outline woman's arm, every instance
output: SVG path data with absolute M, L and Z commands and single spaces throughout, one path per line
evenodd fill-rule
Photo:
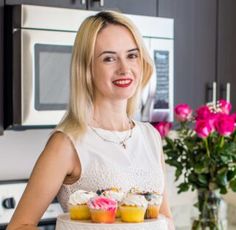
M 171 212 L 169 204 L 167 191 L 166 186 L 166 182 L 165 185 L 163 196 L 163 199 L 162 204 L 160 208 L 160 213 L 164 215 L 167 219 L 168 223 L 168 229 L 170 230 L 174 230 L 175 228 L 172 215 Z M 163 152 L 162 154 L 162 162 L 163 172 L 165 176 L 166 174 L 166 172 L 164 159 Z
M 169 205 L 168 199 L 168 195 L 166 191 L 166 188 L 163 194 L 163 199 L 162 204 L 160 208 L 160 213 L 164 215 L 165 216 L 167 221 L 168 221 L 168 230 L 173 230 L 175 229 L 173 220 L 171 212 Z
M 75 150 L 72 143 L 66 135 L 62 133 L 57 132 L 50 138 L 44 150 L 41 154 L 35 165 L 26 188 L 19 203 L 9 224 L 7 230 L 23 229 L 26 230 L 37 229 L 37 225 L 40 219 L 47 208 L 57 194 L 67 175 L 71 175 L 75 167 L 80 168 L 80 164 L 78 164 L 78 158 L 76 158 Z

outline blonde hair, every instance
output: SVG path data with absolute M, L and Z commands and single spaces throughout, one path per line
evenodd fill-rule
M 127 107 L 127 114 L 130 118 L 135 113 L 142 89 L 146 86 L 152 74 L 153 68 L 153 63 L 146 49 L 141 36 L 136 27 L 129 19 L 120 13 L 112 11 L 102 11 L 95 15 L 89 17 L 82 23 L 76 36 L 73 48 L 71 64 L 70 93 L 68 109 L 65 115 L 56 128 L 59 129 L 71 136 L 72 138 L 77 139 L 81 137 L 86 131 L 89 119 L 90 119 L 93 108 L 93 104 L 94 90 L 92 82 L 92 63 L 94 52 L 96 39 L 99 32 L 108 25 L 111 24 L 120 25 L 126 27 L 131 32 L 140 52 L 142 67 L 142 76 L 141 81 L 134 95 L 128 100 Z

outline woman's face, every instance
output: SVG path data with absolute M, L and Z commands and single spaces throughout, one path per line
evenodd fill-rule
M 95 100 L 126 100 L 133 96 L 139 83 L 141 79 L 141 66 L 140 53 L 133 37 L 129 30 L 123 26 L 110 24 L 99 32 L 97 39 L 95 43 L 94 60 L 92 65 L 93 77 L 93 81 L 95 89 Z

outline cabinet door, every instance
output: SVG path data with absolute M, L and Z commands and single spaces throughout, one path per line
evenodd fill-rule
M 86 9 L 86 0 L 82 1 L 83 0 L 7 0 L 5 1 L 6 3 L 4 4 L 10 5 L 27 4 L 36 5 L 49 6 L 60 7 L 71 8 Z
M 144 15 L 153 16 L 157 16 L 157 0 L 112 0 L 114 1 L 108 0 L 87 0 L 88 2 L 88 9 L 91 10 L 99 11 L 103 9 L 120 11 L 121 12 L 131 14 Z M 104 2 L 103 6 L 101 6 L 101 2 Z
M 158 5 L 159 12 L 158 16 L 174 18 L 174 96 L 174 104 L 183 103 L 188 103 L 194 108 L 208 101 L 212 100 L 212 91 L 208 89 L 208 85 L 211 85 L 215 78 L 216 72 L 216 60 L 215 56 L 216 38 L 216 0 L 180 0 L 176 1 L 170 0 L 159 0 L 159 7 Z
M 233 106 L 233 111 L 236 112 L 236 43 L 236 13 L 235 15 L 236 9 L 236 0 L 225 0 L 223 1 L 219 1 L 218 34 L 218 80 L 219 98 L 226 98 L 226 84 L 230 82 L 230 100 Z
M 0 0 L 0 136 L 3 132 L 3 26 L 4 8 L 4 0 Z

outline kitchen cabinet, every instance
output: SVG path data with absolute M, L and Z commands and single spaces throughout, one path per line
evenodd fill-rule
M 6 0 L 5 3 L 7 5 L 18 5 L 23 4 L 36 5 L 47 6 L 60 7 L 71 8 L 86 9 L 87 7 L 86 1 L 78 0 Z
M 88 9 L 90 10 L 94 10 L 96 11 L 104 9 L 120 11 L 124 13 L 141 15 L 156 16 L 157 16 L 157 0 L 144 0 L 146 1 L 140 0 L 103 0 L 105 6 L 101 6 L 101 4 L 102 0 L 98 1 L 90 0 L 88 0 Z
M 61 0 L 9 0 L 5 0 L 6 4 L 9 5 L 26 4 L 39 5 L 59 7 L 82 9 L 84 9 L 98 11 L 105 9 L 111 10 L 115 10 L 120 11 L 124 13 L 135 14 L 142 15 L 157 16 L 157 0 L 144 0 L 146 1 L 140 0 L 67 0 L 69 1 Z
M 236 0 L 225 0 L 223 1 L 219 1 L 219 5 L 218 28 L 218 40 L 217 38 L 218 43 L 217 68 L 217 84 L 218 94 L 220 98 L 226 98 L 226 84 L 230 82 L 230 100 L 233 106 L 233 111 L 236 112 L 236 13 L 235 15 L 236 9 Z
M 158 16 L 174 18 L 174 104 L 183 103 L 188 103 L 194 108 L 212 99 L 212 91 L 211 87 L 216 75 L 216 23 L 217 5 L 215 0 L 180 0 L 176 1 L 170 0 L 159 0 L 158 12 Z
M 176 1 L 170 0 L 159 0 L 158 11 L 158 16 L 163 17 L 169 17 L 174 18 L 175 37 L 174 48 L 174 61 L 175 65 L 174 70 L 174 104 L 183 103 L 189 103 L 194 109 L 200 105 L 212 100 L 213 94 L 212 87 L 214 80 L 216 83 L 216 94 L 217 100 L 221 98 L 226 99 L 226 83 L 230 82 L 230 97 L 233 107 L 233 111 L 236 111 L 236 47 L 235 43 L 236 39 L 236 0 L 226 0 L 222 1 L 218 0 L 180 0 Z
M 3 133 L 3 54 L 4 56 L 3 51 L 3 32 L 4 26 L 3 28 L 4 12 L 4 0 L 0 0 L 0 135 L 4 134 Z

